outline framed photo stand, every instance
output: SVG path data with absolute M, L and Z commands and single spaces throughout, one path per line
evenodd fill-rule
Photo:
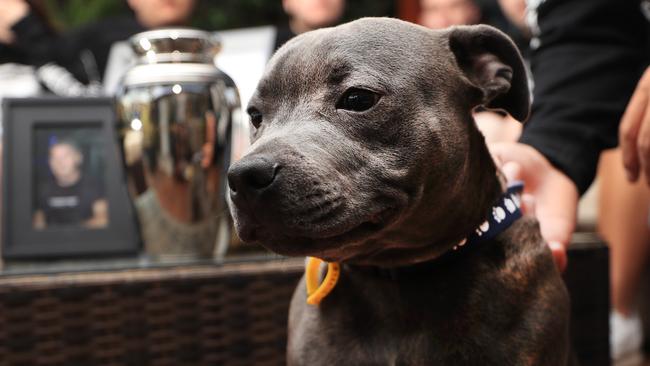
M 2 256 L 8 259 L 28 259 L 112 255 L 136 253 L 139 247 L 136 217 L 127 192 L 121 155 L 117 142 L 115 106 L 112 98 L 26 98 L 4 99 L 3 137 Z

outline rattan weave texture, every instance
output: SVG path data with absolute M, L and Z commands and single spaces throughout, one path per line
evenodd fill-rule
M 81 282 L 79 275 L 39 276 L 28 279 L 5 279 L 0 282 L 0 365 L 50 366 L 127 365 L 284 365 L 285 356 L 287 312 L 290 298 L 302 270 L 302 261 L 204 267 L 195 270 L 184 268 L 164 270 L 90 274 Z
M 189 365 L 280 366 L 285 364 L 286 328 L 289 301 L 304 267 L 304 259 L 294 259 L 211 266 L 185 266 L 171 268 L 31 276 L 0 277 L 0 366 L 24 366 L 161 365 L 178 366 Z M 583 366 L 609 366 L 608 337 L 608 250 L 598 239 L 589 239 L 569 251 L 569 269 L 564 275 L 572 300 L 572 333 L 574 346 Z

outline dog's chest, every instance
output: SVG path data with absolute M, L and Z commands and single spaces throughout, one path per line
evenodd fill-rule
M 462 279 L 440 281 L 426 278 L 412 278 L 405 281 L 394 281 L 383 278 L 369 278 L 344 273 L 341 281 L 334 292 L 318 307 L 307 305 L 296 300 L 292 306 L 301 309 L 292 309 L 291 345 L 304 361 L 296 364 L 325 365 L 337 364 L 354 365 L 449 365 L 455 364 L 479 365 L 488 358 L 496 365 L 507 351 L 491 337 L 496 337 L 495 330 L 505 326 L 500 323 L 499 316 L 489 319 L 486 307 L 478 300 L 485 294 L 472 294 L 471 290 L 463 289 Z M 518 311 L 499 304 L 514 317 Z
M 299 284 L 291 305 L 289 329 L 288 365 L 482 365 L 519 365 L 552 366 L 566 365 L 568 350 L 568 297 L 553 263 L 550 253 L 543 243 L 529 244 L 518 242 L 516 250 L 524 254 L 513 260 L 496 246 L 471 261 L 453 265 L 427 275 L 393 279 L 343 271 L 335 290 L 318 306 L 307 305 L 304 282 Z

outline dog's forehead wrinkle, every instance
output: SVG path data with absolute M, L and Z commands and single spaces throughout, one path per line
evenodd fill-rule
M 258 83 L 257 94 L 261 99 L 296 98 L 304 94 L 308 94 L 312 90 L 325 82 L 328 74 L 327 68 L 319 62 L 314 61 L 324 59 L 324 51 L 316 48 L 314 44 L 304 45 L 302 52 L 284 53 L 274 57 L 267 68 L 260 82 Z
M 382 72 L 366 67 L 359 67 L 350 72 L 345 79 L 344 79 L 338 84 L 343 89 L 354 87 L 359 88 L 366 88 L 383 95 L 386 94 L 390 94 L 394 92 L 394 87 L 390 81 L 391 79 L 400 78 L 400 76 L 395 74 L 392 75 L 388 72 Z
M 308 136 L 309 134 L 304 132 L 300 125 L 297 125 L 285 123 L 278 123 L 265 126 L 264 133 L 260 134 L 250 147 L 247 154 L 254 153 L 272 146 L 277 143 L 280 143 L 284 145 L 295 146 L 300 146 L 309 141 Z
M 336 60 L 328 62 L 333 65 L 327 77 L 327 83 L 331 85 L 336 85 L 340 84 L 347 78 L 348 78 L 353 69 L 352 65 L 350 65 L 347 61 Z

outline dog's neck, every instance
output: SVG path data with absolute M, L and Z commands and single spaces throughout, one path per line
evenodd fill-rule
M 457 207 L 462 207 L 460 217 L 450 218 L 450 223 L 461 222 L 466 222 L 471 230 L 483 222 L 494 204 L 506 190 L 507 186 L 504 178 L 497 168 L 487 147 L 484 136 L 480 133 L 472 120 L 469 133 L 469 150 L 461 178 L 461 184 L 454 197 L 458 203 Z M 459 229 L 458 235 L 463 236 L 467 227 Z
M 406 266 L 393 266 L 389 267 L 348 265 L 344 268 L 361 271 L 396 280 L 402 277 L 418 276 L 433 271 L 439 271 L 446 265 L 487 250 L 494 245 L 494 239 L 509 229 L 522 215 L 520 208 L 520 195 L 523 190 L 523 182 L 513 182 L 492 207 L 485 221 L 464 239 L 450 250 L 436 258 L 432 260 Z
M 472 257 L 480 256 L 487 250 L 495 250 L 494 240 L 497 236 L 506 231 L 516 221 L 522 217 L 520 209 L 520 195 L 523 189 L 523 182 L 513 182 L 491 208 L 491 212 L 487 214 L 488 218 L 473 232 L 447 252 L 430 261 L 404 266 L 394 266 L 384 267 L 372 265 L 357 265 L 344 263 L 343 269 L 347 272 L 363 272 L 374 277 L 383 277 L 396 281 L 405 280 L 409 281 L 415 277 L 425 276 L 444 271 L 451 266 L 455 266 L 454 262 Z M 307 302 L 312 305 L 318 305 L 335 287 L 341 272 L 340 263 L 329 263 L 327 274 L 322 284 L 318 285 L 317 277 L 321 260 L 311 257 L 308 261 L 305 278 L 308 296 Z M 485 245 L 490 243 L 494 246 Z
M 493 205 L 506 190 L 505 182 L 501 180 L 496 167 L 490 155 L 482 135 L 470 119 L 468 150 L 464 164 L 458 176 L 450 186 L 446 186 L 420 203 L 414 210 L 415 214 L 407 222 L 401 223 L 402 229 L 386 236 L 388 241 L 406 243 L 380 252 L 362 260 L 354 259 L 350 262 L 360 265 L 369 265 L 383 267 L 401 267 L 435 260 L 451 250 L 485 221 Z M 417 245 L 410 243 L 422 243 Z

